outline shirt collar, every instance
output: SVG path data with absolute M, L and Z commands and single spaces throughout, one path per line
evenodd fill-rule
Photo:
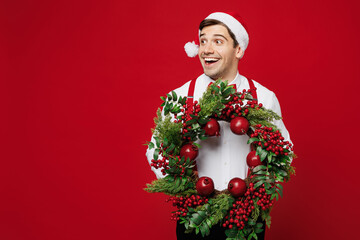
M 235 84 L 238 89 L 239 89 L 240 86 L 243 79 L 243 76 L 239 74 L 238 70 L 237 73 L 234 79 L 230 82 L 227 83 L 230 84 Z M 203 78 L 207 83 L 208 84 L 215 82 L 216 81 L 212 79 L 204 74 L 203 73 Z

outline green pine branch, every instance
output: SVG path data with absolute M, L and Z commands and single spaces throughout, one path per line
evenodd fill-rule
M 221 80 L 217 80 L 217 81 L 207 88 L 202 97 L 199 101 L 199 103 L 201 110 L 199 113 L 199 118 L 201 118 L 205 119 L 209 117 L 215 113 L 219 113 L 217 114 L 220 115 L 221 111 L 225 106 L 222 102 L 223 99 L 224 101 L 224 97 L 223 93 L 226 91 L 231 92 L 227 89 L 233 89 L 232 87 L 228 86 L 227 85 L 227 81 L 223 82 L 222 84 Z M 218 87 L 219 85 L 220 89 Z
M 271 225 L 271 221 L 270 210 L 265 210 L 267 211 L 261 211 L 261 215 L 263 222 L 264 220 L 266 224 L 269 229 Z
M 263 108 L 258 109 L 258 110 L 255 108 L 248 108 L 249 112 L 246 117 L 252 126 L 259 124 L 261 124 L 264 126 L 271 127 L 275 129 L 277 129 L 277 127 L 272 123 L 271 122 L 275 120 L 278 120 L 283 119 L 273 111 L 269 109 Z
M 257 206 L 257 201 L 254 201 L 254 202 L 253 206 L 255 207 L 253 211 L 251 213 L 251 218 L 252 218 L 255 223 L 260 215 L 260 208 L 258 204 Z
M 174 153 L 178 153 L 180 148 L 182 144 L 181 133 L 182 129 L 182 125 L 181 122 L 177 123 L 173 122 L 170 115 L 168 115 L 164 118 L 162 117 L 160 108 L 157 111 L 157 117 L 153 119 L 156 125 L 154 131 L 153 129 L 154 135 L 154 136 L 159 138 L 161 143 L 163 143 L 166 138 L 171 145 L 171 143 L 175 145 L 174 152 Z
M 188 177 L 184 177 L 179 184 L 173 184 L 175 183 L 164 178 L 159 179 L 155 180 L 150 184 L 146 184 L 147 187 L 144 190 L 151 193 L 156 193 L 161 192 L 168 195 L 173 196 L 177 195 L 186 196 L 194 194 L 198 194 L 194 187 L 194 183 L 192 179 Z

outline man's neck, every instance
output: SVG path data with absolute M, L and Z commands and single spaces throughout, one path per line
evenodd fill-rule
M 229 84 L 235 80 L 238 74 L 238 71 L 234 71 L 236 72 L 229 74 L 226 76 L 215 79 L 211 78 L 211 79 L 215 81 L 219 79 L 221 79 L 222 82 L 228 81 L 226 82 Z

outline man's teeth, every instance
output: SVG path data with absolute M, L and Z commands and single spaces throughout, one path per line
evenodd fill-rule
M 219 60 L 215 58 L 214 58 L 205 58 L 203 59 L 207 62 L 215 62 Z

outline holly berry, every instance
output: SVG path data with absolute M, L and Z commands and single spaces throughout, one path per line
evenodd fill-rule
M 250 137 L 257 137 L 260 135 L 262 139 L 263 137 L 264 142 L 258 141 L 254 141 L 253 143 L 254 145 L 263 146 L 267 151 L 275 153 L 275 155 L 289 155 L 288 151 L 293 151 L 293 147 L 291 143 L 288 141 L 284 141 L 284 137 L 281 134 L 279 130 L 276 130 L 270 127 L 262 126 L 261 124 L 257 124 L 254 133 L 251 134 Z
M 219 135 L 220 130 L 220 126 L 217 120 L 216 120 L 212 118 L 206 123 L 206 124 L 204 128 L 205 132 L 206 135 L 209 136 L 219 136 L 220 134 Z
M 188 197 L 183 196 L 179 197 L 171 197 L 165 201 L 170 202 L 172 202 L 173 206 L 176 206 L 178 210 L 172 213 L 172 215 L 171 219 L 176 221 L 180 219 L 180 217 L 183 217 L 187 215 L 188 211 L 188 207 L 192 207 L 192 208 L 208 203 L 208 199 L 206 197 L 202 197 L 198 195 L 192 195 Z
M 211 194 L 214 190 L 214 184 L 213 180 L 209 177 L 200 177 L 196 184 L 196 189 L 199 194 L 199 195 L 203 196 L 207 196 Z
M 242 135 L 246 134 L 249 128 L 249 123 L 247 119 L 243 117 L 236 117 L 232 119 L 230 123 L 230 128 L 233 133 L 238 135 Z
M 247 156 L 247 165 L 250 167 L 255 167 L 261 165 L 262 163 L 260 159 L 260 156 L 258 155 L 256 155 L 256 151 L 251 151 Z
M 198 147 L 190 143 L 188 143 L 181 147 L 180 152 L 180 156 L 183 157 L 184 155 L 185 159 L 190 158 L 190 160 L 194 160 L 198 155 Z
M 232 196 L 234 196 L 236 198 L 243 196 L 247 190 L 247 187 L 245 181 L 240 178 L 236 178 L 238 177 L 231 179 L 228 185 L 228 189 Z

